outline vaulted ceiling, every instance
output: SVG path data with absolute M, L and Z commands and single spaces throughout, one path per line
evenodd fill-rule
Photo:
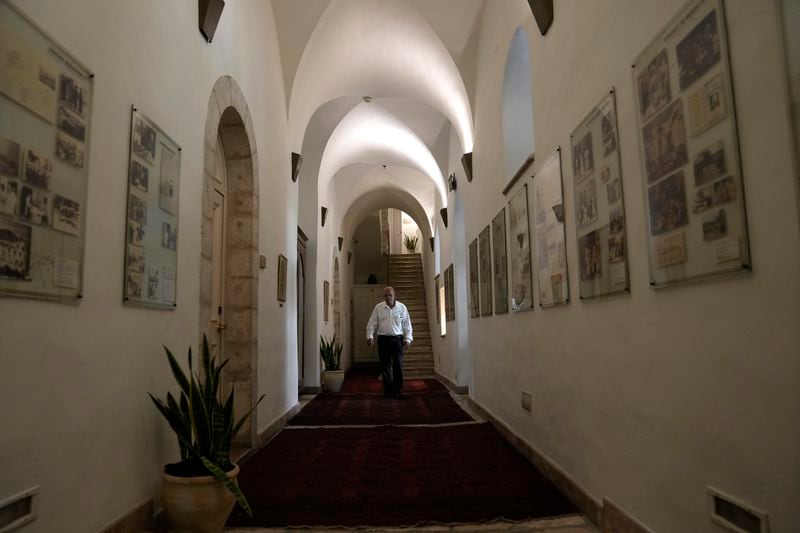
M 468 85 L 461 75 L 469 61 L 470 43 L 476 40 L 486 0 L 272 0 L 272 5 L 277 29 L 286 96 L 292 150 L 303 155 L 304 160 L 319 160 L 318 189 L 320 200 L 333 193 L 343 214 L 362 195 L 372 194 L 392 184 L 415 198 L 418 213 L 425 213 L 430 223 L 434 215 L 436 200 L 447 206 L 445 178 L 435 156 L 437 142 L 451 126 L 464 153 L 473 151 L 473 127 Z M 322 153 L 310 154 L 311 145 Z M 319 135 L 328 137 L 320 144 Z M 314 143 L 303 142 L 314 137 Z

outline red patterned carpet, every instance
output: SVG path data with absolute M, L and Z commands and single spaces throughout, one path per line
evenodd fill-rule
M 471 417 L 457 405 L 448 393 L 413 394 L 406 392 L 401 400 L 383 398 L 382 393 L 377 395 L 355 394 L 321 394 L 304 407 L 288 424 L 292 426 L 361 425 L 383 425 L 434 424 L 473 421 Z
M 226 525 L 241 527 L 313 527 L 356 526 L 387 527 L 534 519 L 577 513 L 577 509 L 487 422 L 425 427 L 405 427 L 401 425 L 473 420 L 452 399 L 442 384 L 435 380 L 410 380 L 405 383 L 403 400 L 383 399 L 381 382 L 370 372 L 348 375 L 342 395 L 321 394 L 291 420 L 290 425 L 393 424 L 367 428 L 287 428 L 243 464 L 238 482 L 255 512 L 252 520 L 237 507 Z
M 440 427 L 403 427 L 300 429 L 285 430 L 245 464 L 239 477 L 239 484 L 253 508 L 254 518 L 250 519 L 237 507 L 228 522 L 229 526 L 249 527 L 322 526 L 408 526 L 439 523 L 492 521 L 497 519 L 520 520 L 577 513 L 577 509 L 540 474 L 488 423 Z

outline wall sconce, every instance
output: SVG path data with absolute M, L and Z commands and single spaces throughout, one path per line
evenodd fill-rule
M 292 173 L 291 178 L 292 182 L 296 182 L 298 178 L 301 165 L 302 165 L 302 157 L 299 153 L 291 152 Z
M 321 206 L 321 226 L 324 227 L 326 219 L 328 209 L 325 206 Z
M 470 153 L 465 153 L 462 157 L 461 161 L 464 168 L 465 172 L 468 182 L 471 182 L 473 178 L 472 171 L 472 152 L 468 152 Z
M 448 191 L 455 191 L 457 187 L 457 183 L 455 173 L 451 173 L 449 177 L 448 178 Z

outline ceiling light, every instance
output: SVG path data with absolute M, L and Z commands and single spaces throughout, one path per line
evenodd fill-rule
M 371 96 L 363 96 L 363 101 L 367 103 L 371 103 L 373 99 Z

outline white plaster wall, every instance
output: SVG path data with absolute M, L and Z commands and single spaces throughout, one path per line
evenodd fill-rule
M 530 38 L 537 162 L 533 171 L 558 144 L 568 150 L 570 132 L 612 86 L 616 88 L 630 257 L 631 295 L 584 303 L 577 300 L 578 277 L 571 170 L 563 168 L 572 303 L 564 307 L 469 320 L 469 346 L 473 372 L 470 395 L 559 465 L 596 498 L 608 497 L 656 531 L 718 532 L 708 518 L 706 485 L 712 485 L 770 513 L 771 532 L 800 531 L 796 502 L 800 500 L 800 312 L 800 250 L 792 168 L 786 84 L 783 77 L 774 2 L 725 1 L 754 270 L 752 274 L 657 291 L 649 289 L 641 173 L 630 63 L 684 1 L 598 0 L 558 0 L 553 27 L 542 39 L 524 2 L 514 5 L 486 3 L 478 48 L 475 117 L 474 182 L 458 181 L 465 208 L 465 239 L 470 242 L 504 205 L 501 97 L 505 53 L 516 26 L 524 25 Z M 448 328 L 448 340 L 436 344 L 445 376 L 456 359 Z M 450 263 L 453 229 L 442 232 L 442 270 Z M 533 393 L 533 415 L 525 414 L 518 405 L 521 390 Z
M 0 499 L 39 484 L 39 518 L 24 530 L 32 532 L 94 532 L 147 498 L 157 496 L 162 464 L 179 459 L 174 437 L 147 397 L 147 391 L 162 397 L 169 389 L 176 390 L 162 348 L 162 343 L 184 358 L 188 346 L 198 341 L 200 206 L 207 103 L 216 79 L 230 74 L 241 88 L 252 113 L 260 175 L 260 252 L 267 256 L 269 268 L 259 274 L 259 384 L 267 396 L 258 411 L 258 428 L 263 428 L 296 403 L 294 283 L 296 224 L 296 186 L 290 183 L 285 101 L 271 7 L 258 0 L 228 2 L 213 44 L 208 46 L 197 29 L 197 2 L 73 0 L 67 4 L 54 0 L 21 0 L 16 3 L 95 73 L 86 229 L 84 297 L 78 306 L 19 299 L 0 299 L 0 421 L 5 429 L 0 440 Z M 182 146 L 179 258 L 177 308 L 174 313 L 121 306 L 125 207 L 131 103 L 137 105 Z M 287 301 L 282 309 L 276 302 L 276 266 L 278 252 L 289 258 Z

